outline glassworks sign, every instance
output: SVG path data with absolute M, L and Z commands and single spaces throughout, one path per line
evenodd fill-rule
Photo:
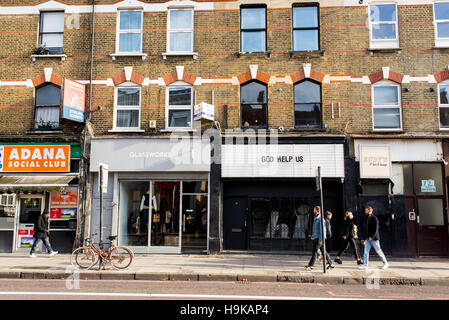
M 0 146 L 0 172 L 70 172 L 70 145 L 6 145 L 4 146 Z
M 389 146 L 360 145 L 360 178 L 376 178 L 380 179 L 391 178 L 391 168 L 390 151 Z
M 313 178 L 316 174 L 316 167 L 321 166 L 323 177 L 344 178 L 344 156 L 342 144 L 321 144 L 287 145 L 272 144 L 268 145 L 222 145 L 222 177 L 283 177 L 287 178 L 296 177 L 302 177 Z

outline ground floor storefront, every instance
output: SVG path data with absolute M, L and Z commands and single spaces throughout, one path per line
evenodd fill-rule
M 91 233 L 97 233 L 97 240 L 101 226 L 103 230 L 103 241 L 110 235 L 118 235 L 118 244 L 130 247 L 137 253 L 184 253 L 189 252 L 208 253 L 209 211 L 210 193 L 209 189 L 210 147 L 207 142 L 194 146 L 190 145 L 191 141 L 183 146 L 167 139 L 98 139 L 92 142 L 92 160 L 91 171 L 93 184 L 92 201 Z M 108 187 L 104 194 L 103 213 L 100 227 L 100 197 L 98 185 L 99 162 L 108 166 Z M 204 163 L 202 159 L 192 160 L 192 150 L 196 150 L 196 155 L 200 155 L 203 147 L 207 156 Z M 186 158 L 174 159 L 183 152 L 189 153 Z M 175 154 L 175 149 L 182 152 Z
M 64 254 L 72 251 L 77 229 L 79 198 L 79 161 L 81 150 L 79 143 L 32 143 L 14 144 L 0 143 L 0 252 L 28 252 L 34 241 L 34 226 L 42 212 L 48 211 L 50 215 L 49 222 L 49 237 L 54 249 Z

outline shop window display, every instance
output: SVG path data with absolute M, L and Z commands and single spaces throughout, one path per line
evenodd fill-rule
M 149 200 L 150 185 L 149 182 L 133 181 L 120 181 L 119 220 L 119 244 L 129 246 L 148 246 L 148 234 Z

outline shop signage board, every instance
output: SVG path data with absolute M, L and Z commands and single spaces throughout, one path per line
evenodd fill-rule
M 0 172 L 70 172 L 70 145 L 5 145 L 0 147 Z
M 51 203 L 52 207 L 68 207 L 75 206 L 75 208 L 78 204 L 78 188 L 76 187 L 69 187 L 71 188 L 66 188 L 65 191 L 60 192 L 58 191 L 52 191 L 51 194 Z
M 344 153 L 342 144 L 296 144 L 282 145 L 275 144 L 271 145 L 222 145 L 222 177 L 280 177 L 290 178 L 295 177 L 316 178 L 317 167 L 321 167 L 321 177 L 344 177 Z
M 421 180 L 421 192 L 436 192 L 436 190 L 435 181 L 431 179 L 427 180 Z
M 85 85 L 79 83 L 75 81 L 67 79 L 64 79 L 63 102 L 63 118 L 74 121 L 80 122 L 84 122 L 85 104 Z
M 361 145 L 360 146 L 360 178 L 385 179 L 391 178 L 391 172 L 392 168 L 390 154 L 390 146 Z

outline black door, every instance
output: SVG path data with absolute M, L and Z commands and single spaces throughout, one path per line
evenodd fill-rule
M 224 250 L 247 250 L 247 198 L 239 197 L 226 197 L 224 200 L 224 214 L 223 219 L 224 241 Z

